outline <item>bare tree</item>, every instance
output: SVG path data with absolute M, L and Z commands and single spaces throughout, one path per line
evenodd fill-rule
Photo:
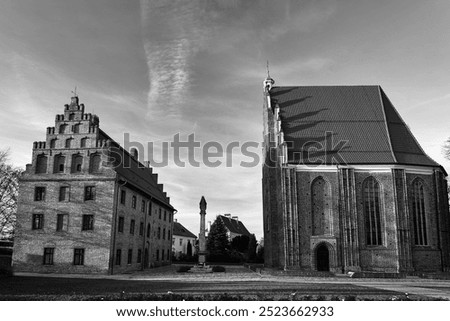
M 450 138 L 448 138 L 442 147 L 442 152 L 444 156 L 447 160 L 450 160 Z
M 18 179 L 21 171 L 8 164 L 9 148 L 4 150 L 0 150 L 0 238 L 8 238 L 13 237 L 16 219 L 18 189 Z

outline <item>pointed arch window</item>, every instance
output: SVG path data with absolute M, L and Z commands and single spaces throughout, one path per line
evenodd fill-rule
M 364 181 L 363 186 L 364 211 L 365 223 L 366 245 L 373 246 L 382 245 L 382 236 L 380 196 L 380 189 L 379 184 L 374 177 L 369 177 Z
M 415 245 L 419 245 L 424 246 L 428 245 L 427 238 L 426 210 L 425 209 L 425 188 L 423 183 L 421 179 L 416 179 L 412 185 L 412 215 L 414 235 L 414 241 Z

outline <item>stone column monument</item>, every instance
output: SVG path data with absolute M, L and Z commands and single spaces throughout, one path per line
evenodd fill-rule
M 205 220 L 207 204 L 205 199 L 203 195 L 200 202 L 200 224 L 199 243 L 199 247 L 198 260 L 199 265 L 204 265 L 206 262 L 206 248 L 205 227 Z

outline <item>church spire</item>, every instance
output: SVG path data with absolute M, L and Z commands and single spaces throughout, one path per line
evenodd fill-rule
M 272 87 L 275 82 L 270 76 L 269 67 L 269 61 L 267 61 L 267 76 L 263 83 L 264 87 L 264 92 L 267 93 L 271 90 Z

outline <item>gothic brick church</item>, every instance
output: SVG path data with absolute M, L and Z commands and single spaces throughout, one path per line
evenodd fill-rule
M 380 86 L 311 86 L 275 87 L 273 79 L 269 77 L 264 82 L 264 134 L 263 205 L 265 252 L 265 267 L 284 270 L 345 272 L 354 271 L 405 273 L 450 270 L 450 236 L 446 173 L 442 167 L 426 155 Z

